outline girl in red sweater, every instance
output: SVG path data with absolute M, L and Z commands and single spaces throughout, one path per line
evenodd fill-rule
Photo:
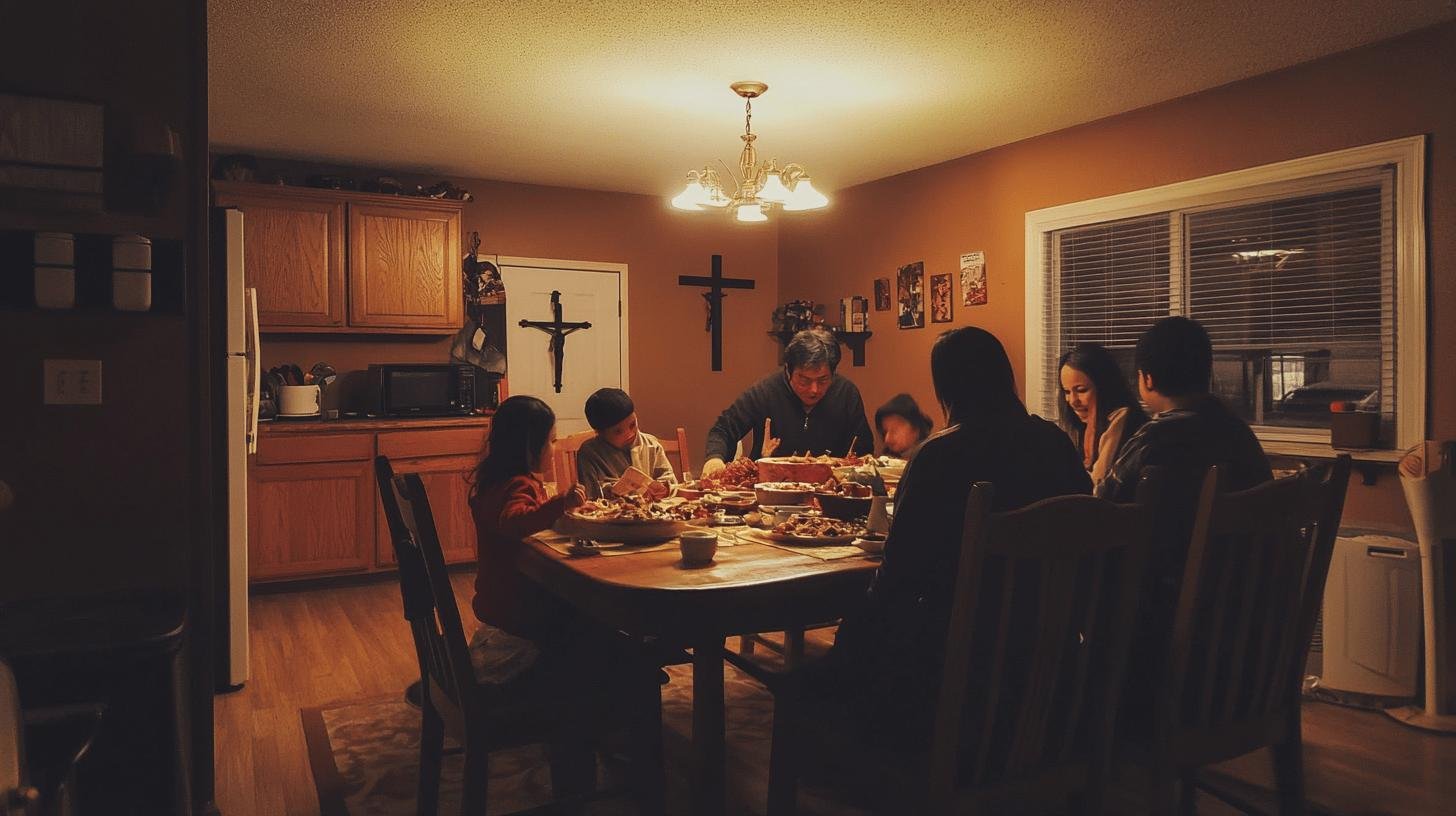
M 485 456 L 475 470 L 470 502 L 477 533 L 478 568 L 472 605 L 476 617 L 484 624 L 472 642 L 473 656 L 485 663 L 503 681 L 536 661 L 535 645 L 549 649 L 573 636 L 574 618 L 570 608 L 519 574 L 515 565 L 526 537 L 549 528 L 567 511 L 581 505 L 586 498 L 579 485 L 554 498 L 547 497 L 540 475 L 554 454 L 555 418 L 551 407 L 533 396 L 512 396 L 500 405 L 492 420 Z

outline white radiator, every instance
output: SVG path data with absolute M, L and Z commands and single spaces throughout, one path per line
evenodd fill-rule
M 1417 542 L 1391 533 L 1348 529 L 1337 538 L 1325 590 L 1321 625 L 1322 659 L 1320 685 L 1328 689 L 1376 696 L 1414 698 L 1418 688 L 1422 623 L 1420 557 Z

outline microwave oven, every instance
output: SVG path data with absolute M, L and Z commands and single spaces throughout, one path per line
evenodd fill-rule
M 483 399 L 477 379 L 481 374 L 473 366 L 457 364 L 371 364 L 367 371 L 368 412 L 373 416 L 390 417 L 469 415 L 478 407 L 495 407 Z

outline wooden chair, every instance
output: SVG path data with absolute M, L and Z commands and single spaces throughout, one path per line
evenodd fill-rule
M 680 480 L 687 481 L 691 471 L 691 461 L 690 450 L 686 433 L 684 428 L 677 427 L 675 437 L 658 436 L 659 441 L 671 460 L 676 453 L 677 475 Z
M 1210 469 L 1202 486 L 1168 646 L 1154 676 L 1151 699 L 1137 701 L 1150 714 L 1150 732 L 1123 745 L 1123 756 L 1146 770 L 1155 812 L 1193 811 L 1193 771 L 1267 746 L 1272 747 L 1281 814 L 1304 812 L 1300 698 L 1302 674 L 1333 551 L 1351 467 L 1350 457 L 1342 456 L 1332 463 L 1240 492 L 1219 494 L 1217 468 Z M 1178 781 L 1184 781 L 1180 803 Z
M 596 432 L 588 430 L 572 434 L 556 440 L 553 467 L 557 494 L 565 492 L 578 483 L 577 472 L 577 454 L 582 444 L 596 436 Z M 589 489 L 588 496 L 592 495 Z
M 448 735 L 464 747 L 465 766 L 461 813 L 474 816 L 486 813 L 489 753 L 523 744 L 578 744 L 584 735 L 602 734 L 625 725 L 632 726 L 639 755 L 633 778 L 641 807 L 648 813 L 662 812 L 662 783 L 660 693 L 654 666 L 644 664 L 641 671 L 602 671 L 584 688 L 564 694 L 547 682 L 534 682 L 517 687 L 490 686 L 477 681 L 423 483 L 417 474 L 395 475 L 387 456 L 375 459 L 376 478 L 397 558 L 406 619 L 410 624 L 424 685 L 417 813 L 434 815 L 437 809 L 444 736 Z M 581 776 L 581 766 L 570 767 L 553 755 L 552 776 L 558 806 L 568 799 L 559 790 L 568 769 Z M 607 792 L 592 792 L 570 798 L 574 802 L 595 798 Z
M 1114 724 L 1135 612 L 1151 539 L 1153 490 L 1142 484 L 1139 504 L 1121 506 L 1088 496 L 1058 496 L 1013 512 L 991 515 L 993 486 L 984 482 L 973 485 L 968 499 L 931 743 L 926 754 L 879 749 L 859 731 L 836 726 L 845 713 L 809 711 L 814 693 L 803 686 L 803 671 L 765 678 L 775 697 L 768 812 L 773 816 L 795 812 L 797 779 L 809 736 L 815 737 L 816 753 L 850 758 L 858 776 L 883 774 L 887 811 L 935 814 L 1021 812 L 1030 799 L 1047 799 L 1062 807 L 1073 796 L 1090 812 L 1097 812 L 1110 763 Z M 743 668 L 750 665 L 729 652 L 727 659 Z

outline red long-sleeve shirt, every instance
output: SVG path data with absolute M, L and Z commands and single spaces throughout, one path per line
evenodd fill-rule
M 520 636 L 531 638 L 548 626 L 550 603 L 535 586 L 528 583 L 517 571 L 516 562 L 527 536 L 548 528 L 564 513 L 564 496 L 548 499 L 540 480 L 530 475 L 517 475 L 505 482 L 481 486 L 471 505 L 477 536 L 478 569 L 472 608 L 479 620 Z

